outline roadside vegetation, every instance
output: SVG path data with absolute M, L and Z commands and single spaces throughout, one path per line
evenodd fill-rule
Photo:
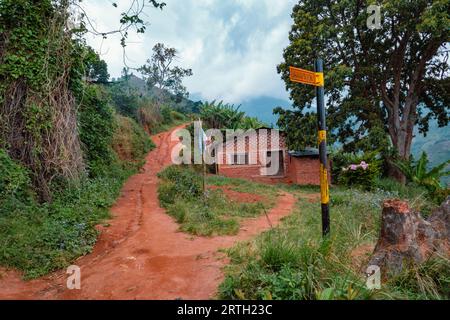
M 279 226 L 262 234 L 253 241 L 241 243 L 227 251 L 232 263 L 225 269 L 226 277 L 219 289 L 219 297 L 223 299 L 317 299 L 321 300 L 344 299 L 450 299 L 450 261 L 444 257 L 437 257 L 420 266 L 413 266 L 396 277 L 383 284 L 381 290 L 368 290 L 366 286 L 365 267 L 369 257 L 378 238 L 381 204 L 385 198 L 398 197 L 409 199 L 414 208 L 423 210 L 434 206 L 426 198 L 420 189 L 411 189 L 400 191 L 385 191 L 381 189 L 374 191 L 366 191 L 356 188 L 336 187 L 332 189 L 331 216 L 331 237 L 324 242 L 321 236 L 320 207 L 317 188 L 286 187 L 298 197 L 297 205 L 292 215 L 286 217 Z
M 22 270 L 25 278 L 34 278 L 65 266 L 78 257 L 90 252 L 98 236 L 95 226 L 105 219 L 109 218 L 109 208 L 114 202 L 125 180 L 142 165 L 145 156 L 154 146 L 148 135 L 133 119 L 115 115 L 114 107 L 108 104 L 107 96 L 104 89 L 99 86 L 93 85 L 86 88 L 80 110 L 80 135 L 86 170 L 75 179 L 54 179 L 49 186 L 51 201 L 41 201 L 36 187 L 32 182 L 33 173 L 22 164 L 9 156 L 4 149 L 0 149 L 0 265 Z
M 186 98 L 178 99 L 167 93 L 163 102 L 159 101 L 145 81 L 124 72 L 124 78 L 109 82 L 108 66 L 91 47 L 87 46 L 83 36 L 87 31 L 85 21 L 77 27 L 71 23 L 72 2 L 56 1 L 2 0 L 0 4 L 0 185 L 0 266 L 22 270 L 25 278 L 35 278 L 68 265 L 75 259 L 91 251 L 98 235 L 95 226 L 109 217 L 109 208 L 114 202 L 125 180 L 143 164 L 147 153 L 155 146 L 148 135 L 186 121 L 196 104 Z M 124 28 L 138 27 L 141 33 L 146 30 L 141 19 L 124 11 L 120 22 Z M 151 6 L 161 8 L 165 5 L 153 1 Z M 121 41 L 125 47 L 126 38 L 125 34 Z
M 208 191 L 203 194 L 201 173 L 190 167 L 184 166 L 170 166 L 158 174 L 161 180 L 158 190 L 160 203 L 167 211 L 180 225 L 180 230 L 195 235 L 203 236 L 226 235 L 232 235 L 238 233 L 241 219 L 257 217 L 274 206 L 277 195 L 276 188 L 262 185 L 242 180 L 229 179 L 220 177 L 207 177 Z M 235 191 L 261 195 L 265 198 L 259 202 L 248 203 L 230 200 L 220 187 L 228 187 Z

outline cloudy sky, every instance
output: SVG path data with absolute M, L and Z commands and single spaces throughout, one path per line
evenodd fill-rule
M 296 0 L 164 0 L 168 5 L 162 10 L 147 8 L 145 19 L 151 23 L 144 35 L 130 34 L 128 46 L 126 52 L 129 67 L 139 67 L 150 57 L 152 48 L 156 43 L 161 42 L 179 50 L 179 66 L 193 68 L 194 76 L 185 81 L 188 90 L 196 96 L 208 100 L 217 99 L 232 103 L 237 103 L 262 96 L 267 96 L 282 99 L 288 98 L 284 85 L 276 71 L 276 65 L 281 62 L 283 49 L 287 46 L 291 20 L 290 15 Z M 120 15 L 130 4 L 132 0 L 117 0 L 118 8 L 113 7 L 112 0 L 87 0 L 82 3 L 96 28 L 101 31 L 117 27 Z M 112 36 L 103 41 L 100 37 L 89 37 L 88 41 L 107 63 L 112 77 L 118 77 L 124 65 L 122 49 L 119 42 L 119 36 Z

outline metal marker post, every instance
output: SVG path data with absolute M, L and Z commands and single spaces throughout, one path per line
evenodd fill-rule
M 327 236 L 330 232 L 330 224 L 329 201 L 329 195 L 328 172 L 327 165 L 328 167 L 326 137 L 327 133 L 326 122 L 326 114 L 324 98 L 324 86 L 322 85 L 316 87 L 317 101 L 318 127 L 318 136 L 320 163 L 320 176 L 321 198 L 322 220 L 322 228 L 323 236 Z M 323 74 L 323 62 L 320 58 L 315 61 L 315 72 Z

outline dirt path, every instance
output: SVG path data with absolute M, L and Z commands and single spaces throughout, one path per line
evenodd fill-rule
M 141 173 L 130 178 L 124 186 L 120 198 L 111 210 L 114 217 L 110 222 L 110 227 L 101 227 L 101 235 L 92 253 L 77 260 L 73 263 L 81 267 L 81 290 L 67 290 L 66 285 L 67 276 L 63 271 L 57 272 L 43 278 L 26 282 L 20 279 L 20 273 L 9 271 L 0 276 L 0 299 L 174 299 L 178 298 L 189 299 L 206 299 L 214 297 L 218 285 L 224 277 L 220 269 L 227 263 L 226 257 L 217 250 L 230 247 L 238 241 L 246 240 L 269 228 L 268 220 L 264 215 L 255 219 L 249 219 L 242 223 L 241 231 L 235 236 L 224 236 L 211 238 L 195 237 L 178 231 L 178 224 L 160 208 L 157 196 L 157 172 L 170 163 L 171 147 L 175 144 L 171 140 L 171 131 L 152 137 L 157 146 L 147 157 L 147 161 Z M 284 193 L 279 196 L 277 205 L 269 213 L 270 219 L 274 225 L 283 217 L 289 214 L 293 208 L 295 201 L 294 195 Z

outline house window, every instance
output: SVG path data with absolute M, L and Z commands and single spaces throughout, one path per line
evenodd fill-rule
M 237 165 L 249 165 L 249 155 L 247 154 L 235 154 L 232 156 L 233 162 L 232 160 L 232 164 Z

